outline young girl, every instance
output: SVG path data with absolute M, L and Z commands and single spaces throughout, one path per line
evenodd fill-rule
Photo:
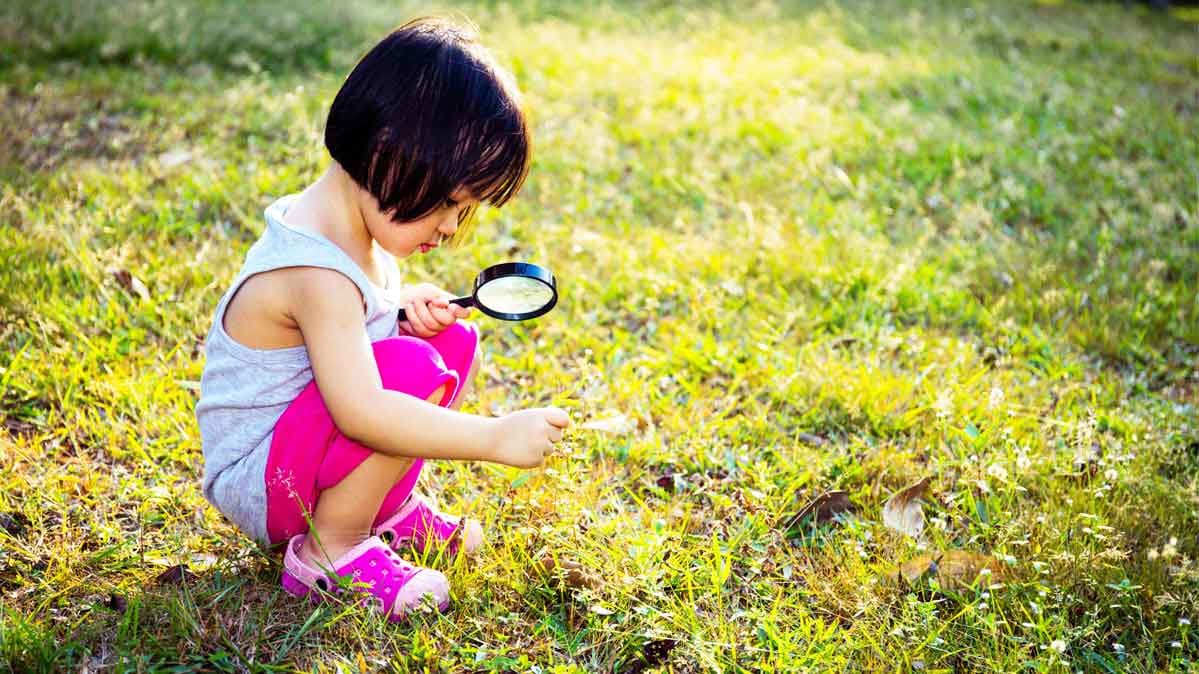
M 467 32 L 441 20 L 414 20 L 387 36 L 358 63 L 334 99 L 327 120 L 324 142 L 334 162 L 322 176 L 300 194 L 283 197 L 265 209 L 266 230 L 247 255 L 243 268 L 218 305 L 206 345 L 207 358 L 197 412 L 205 459 L 204 496 L 255 540 L 286 544 L 282 586 L 297 595 L 351 586 L 396 621 L 430 595 L 441 611 L 448 607 L 449 589 L 444 574 L 404 562 L 395 552 L 408 545 L 471 551 L 482 542 L 481 526 L 440 512 L 412 491 L 425 459 L 482 460 L 522 467 L 539 466 L 568 423 L 567 414 L 556 408 L 527 409 L 494 419 L 455 412 L 476 367 L 478 335 L 446 292 L 427 284 L 401 287 L 395 259 L 434 251 L 465 224 L 480 201 L 500 207 L 520 189 L 529 165 L 529 133 L 512 79 Z M 401 307 L 407 320 L 396 323 Z

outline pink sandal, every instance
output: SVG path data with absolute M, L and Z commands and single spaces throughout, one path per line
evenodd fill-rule
M 427 594 L 432 596 L 440 611 L 444 612 L 449 607 L 449 585 L 444 575 L 437 571 L 414 566 L 405 562 L 378 537 L 372 536 L 353 548 L 332 564 L 334 571 L 330 573 L 304 562 L 298 554 L 306 536 L 302 534 L 294 537 L 289 541 L 285 554 L 282 584 L 285 590 L 296 596 L 310 596 L 313 601 L 318 601 L 325 592 L 339 592 L 338 578 L 351 577 L 355 584 L 353 590 L 368 595 L 368 599 L 393 622 L 401 621 L 405 615 L 418 608 Z
M 474 520 L 462 520 L 458 517 L 441 513 L 424 498 L 414 494 L 390 517 L 375 527 L 372 533 L 380 538 L 392 548 L 397 550 L 406 545 L 412 545 L 422 552 L 431 546 L 445 544 L 451 553 L 460 551 L 470 554 L 480 547 L 483 537 L 482 526 Z

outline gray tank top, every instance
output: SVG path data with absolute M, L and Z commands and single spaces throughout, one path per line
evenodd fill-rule
M 201 393 L 196 409 L 204 456 L 203 494 L 212 504 L 241 529 L 258 541 L 267 542 L 265 468 L 274 426 L 286 408 L 313 379 L 306 346 L 266 350 L 249 348 L 231 338 L 222 324 L 229 301 L 244 282 L 253 275 L 277 269 L 302 266 L 326 268 L 340 272 L 356 284 L 365 300 L 365 327 L 372 342 L 396 334 L 397 326 L 399 280 L 394 261 L 389 258 L 387 289 L 373 285 L 362 270 L 342 249 L 321 235 L 285 224 L 282 218 L 296 195 L 287 195 L 265 209 L 266 230 L 248 252 L 243 267 L 218 304 L 206 344 L 206 361 L 201 380 Z

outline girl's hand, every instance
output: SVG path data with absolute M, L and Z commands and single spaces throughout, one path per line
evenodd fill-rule
M 458 320 L 468 317 L 471 310 L 449 302 L 454 296 L 429 283 L 422 283 L 405 288 L 401 295 L 401 305 L 405 311 L 406 320 L 400 321 L 398 325 L 401 332 L 423 338 L 433 337 L 452 325 Z
M 563 430 L 569 423 L 569 416 L 561 408 L 550 408 L 534 408 L 511 413 L 497 419 L 493 432 L 493 460 L 500 463 L 523 468 L 531 468 L 541 465 L 547 455 L 553 452 L 553 445 L 561 440 Z

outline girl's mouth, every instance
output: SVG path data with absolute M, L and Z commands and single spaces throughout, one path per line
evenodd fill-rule
M 427 253 L 432 250 L 438 246 L 431 244 L 421 244 L 419 249 L 422 254 Z

